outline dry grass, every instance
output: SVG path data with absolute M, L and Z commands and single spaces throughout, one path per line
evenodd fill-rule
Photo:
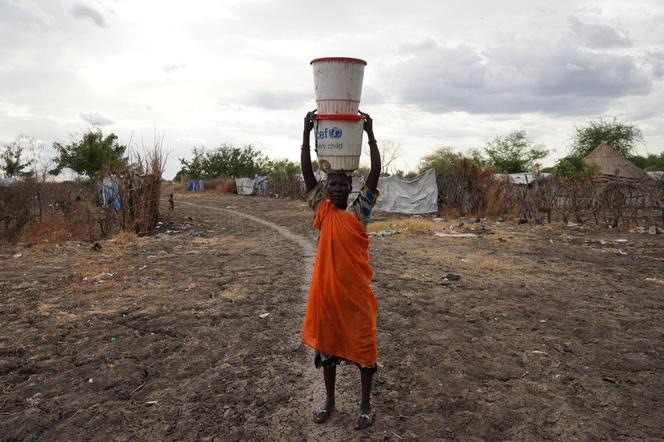
M 37 244 L 42 243 L 58 243 L 74 239 L 90 239 L 97 234 L 94 224 L 89 223 L 89 219 L 93 217 L 92 211 L 85 207 L 79 211 L 75 212 L 67 219 L 61 214 L 45 215 L 41 223 L 37 222 L 29 224 L 21 233 L 19 238 L 21 242 Z
M 131 231 L 123 231 L 119 233 L 114 237 L 114 241 L 118 244 L 124 245 L 135 242 L 138 239 L 137 234 Z
M 438 222 L 428 218 L 405 218 L 401 219 L 397 219 L 380 221 L 370 222 L 367 227 L 368 232 L 374 232 L 386 230 L 406 230 L 414 232 L 419 232 L 438 231 L 443 229 L 447 222 Z

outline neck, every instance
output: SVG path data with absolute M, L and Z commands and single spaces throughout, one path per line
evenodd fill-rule
M 336 202 L 332 201 L 332 204 L 336 207 L 343 210 L 346 210 L 347 206 L 347 202 Z

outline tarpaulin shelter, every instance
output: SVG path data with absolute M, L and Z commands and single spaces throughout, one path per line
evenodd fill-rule
M 375 210 L 408 214 L 417 214 L 432 213 L 438 211 L 438 189 L 436 179 L 436 174 L 434 169 L 430 169 L 420 176 L 410 179 L 406 179 L 395 175 L 387 177 L 382 177 L 379 179 L 378 188 L 380 195 L 375 206 Z
M 253 195 L 259 192 L 262 196 L 267 194 L 267 190 L 266 186 L 268 177 L 266 176 L 258 176 L 254 178 L 237 178 L 235 179 L 237 191 L 237 195 L 246 195 L 244 196 Z

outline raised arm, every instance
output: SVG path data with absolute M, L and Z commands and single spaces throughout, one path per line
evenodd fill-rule
M 370 150 L 371 165 L 369 174 L 366 181 L 366 186 L 371 192 L 375 192 L 376 190 L 381 171 L 381 159 L 377 144 L 373 131 L 373 121 L 369 115 L 362 112 L 358 112 L 365 118 L 364 129 L 367 134 Z
M 310 134 L 313 128 L 313 122 L 315 111 L 307 112 L 304 122 L 303 140 L 301 148 L 301 168 L 307 192 L 311 191 L 316 186 L 317 182 L 313 172 L 310 154 Z

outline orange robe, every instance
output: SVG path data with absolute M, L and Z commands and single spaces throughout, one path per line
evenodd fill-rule
M 304 343 L 321 352 L 355 362 L 363 366 L 374 366 L 377 360 L 376 319 L 377 302 L 370 285 L 373 273 L 368 260 L 368 237 L 364 225 L 354 214 L 338 208 L 327 199 L 318 208 L 314 221 L 314 227 L 321 230 L 308 299 L 302 334 Z

